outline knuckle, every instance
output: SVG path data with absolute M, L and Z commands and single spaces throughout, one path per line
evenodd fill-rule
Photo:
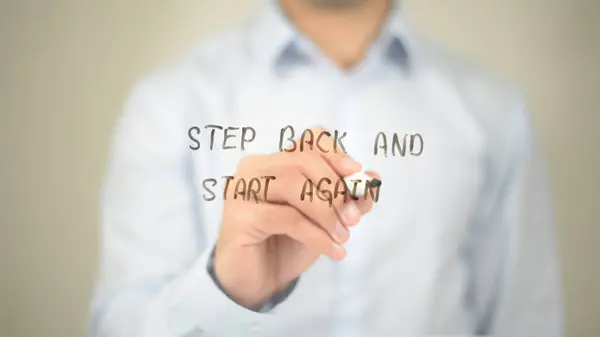
M 307 151 L 309 152 L 301 152 L 296 155 L 293 160 L 293 162 L 294 166 L 304 172 L 306 172 L 310 171 L 315 164 L 318 159 L 315 153 L 311 151 Z
M 253 167 L 255 162 L 256 162 L 256 156 L 254 155 L 247 155 L 243 157 L 242 157 L 238 163 L 237 167 L 239 171 L 244 171 L 249 169 Z
M 225 223 L 230 224 L 236 227 L 241 228 L 246 228 L 251 227 L 258 223 L 258 224 L 262 223 L 260 214 L 256 208 L 253 209 L 251 206 L 246 206 L 245 203 L 237 203 L 236 207 L 231 207 L 226 210 L 225 216 L 227 220 Z
M 278 155 L 282 156 L 279 159 L 277 167 L 278 171 L 283 172 L 290 172 L 296 170 L 297 166 L 296 164 L 298 155 L 300 153 L 294 152 L 292 153 L 282 153 Z
M 315 133 L 319 133 L 323 131 L 327 131 L 327 129 L 322 125 L 315 125 L 309 129 Z
M 269 193 L 278 198 L 283 199 L 287 201 L 296 201 L 290 198 L 298 198 L 304 186 L 304 182 L 302 179 L 302 175 L 298 174 L 295 170 L 280 170 L 274 183 L 273 187 L 269 189 Z
M 276 215 L 278 219 L 282 219 L 284 222 L 294 226 L 296 226 L 301 222 L 304 220 L 303 216 L 294 208 L 290 206 L 283 206 L 281 211 L 276 214 Z
M 295 171 L 291 169 L 283 168 L 278 175 L 279 185 L 283 188 L 287 190 L 288 188 L 286 187 L 293 187 L 297 185 L 298 175 L 293 172 Z

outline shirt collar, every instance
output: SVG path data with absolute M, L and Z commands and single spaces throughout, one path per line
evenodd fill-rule
M 310 62 L 305 48 L 300 47 L 303 43 L 303 35 L 290 23 L 280 7 L 277 0 L 268 0 L 264 9 L 258 17 L 253 36 L 253 47 L 257 58 L 267 66 L 273 68 L 283 65 L 296 64 Z M 381 33 L 375 43 L 378 47 L 382 48 L 384 57 L 386 61 L 405 69 L 410 66 L 411 53 L 410 42 L 410 27 L 407 19 L 399 8 L 399 1 L 393 1 L 393 6 L 387 18 Z

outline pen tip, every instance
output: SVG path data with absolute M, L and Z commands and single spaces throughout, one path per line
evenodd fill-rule
M 381 186 L 382 182 L 379 180 L 375 178 L 373 178 L 370 182 L 370 186 L 373 187 L 377 187 Z

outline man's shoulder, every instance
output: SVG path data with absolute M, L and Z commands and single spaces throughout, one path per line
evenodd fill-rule
M 483 65 L 439 43 L 423 39 L 421 47 L 427 60 L 427 69 L 442 85 L 442 89 L 452 93 L 453 97 L 457 97 L 459 104 L 467 115 L 474 128 L 482 139 L 489 157 L 491 165 L 509 162 L 524 144 L 531 141 L 532 133 L 531 119 L 524 92 L 519 86 L 509 79 L 495 72 L 491 67 Z
M 505 104 L 512 104 L 517 100 L 523 99 L 523 91 L 515 82 L 493 70 L 491 66 L 486 66 L 473 59 L 454 50 L 442 44 L 423 39 L 422 46 L 427 56 L 427 60 L 433 69 L 451 83 L 466 100 L 473 101 L 473 103 L 486 103 L 496 106 L 505 106 Z
M 476 122 L 491 136 L 507 136 L 500 134 L 517 125 L 527 123 L 528 115 L 527 105 L 524 91 L 515 82 L 484 65 L 441 44 L 425 39 L 421 39 L 421 48 L 427 60 L 428 68 L 459 96 L 460 101 Z

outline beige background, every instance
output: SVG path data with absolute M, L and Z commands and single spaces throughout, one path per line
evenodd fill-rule
M 124 98 L 136 78 L 170 61 L 209 34 L 237 23 L 260 5 L 259 0 L 173 0 L 165 1 L 137 0 L 72 1 L 64 0 L 0 0 L 0 145 L 2 162 L 0 166 L 1 282 L 1 337 L 35 336 L 58 337 L 82 336 L 96 268 L 98 232 L 98 192 L 105 165 L 108 138 Z M 600 3 L 596 0 L 413 0 L 404 3 L 415 23 L 426 34 L 511 78 L 526 89 L 530 99 L 536 129 L 549 163 L 559 228 L 569 336 L 600 336 L 600 287 L 596 278 L 600 276 L 599 217 L 600 135 Z

